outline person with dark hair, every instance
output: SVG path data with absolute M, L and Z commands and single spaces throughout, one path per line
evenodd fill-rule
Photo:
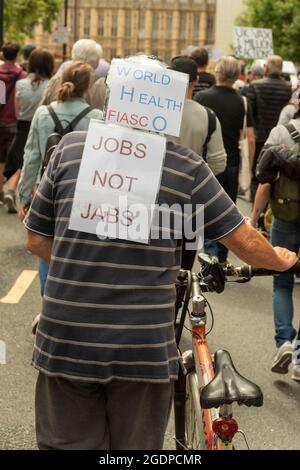
M 90 119 L 102 119 L 103 115 L 101 110 L 90 108 L 83 97 L 89 88 L 91 76 L 93 71 L 91 66 L 83 62 L 74 62 L 63 72 L 61 85 L 58 91 L 58 100 L 52 103 L 50 108 L 44 105 L 40 106 L 35 113 L 32 120 L 28 137 L 24 153 L 24 162 L 18 187 L 19 201 L 20 199 L 19 217 L 22 222 L 30 205 L 33 191 L 41 173 L 42 166 L 46 151 L 48 138 L 57 128 L 53 115 L 59 120 L 63 128 L 79 117 L 84 111 L 87 111 L 83 117 L 78 121 L 73 130 L 80 131 L 86 131 L 89 125 Z M 41 261 L 39 267 L 42 296 L 47 276 L 48 266 Z
M 8 156 L 4 174 L 8 179 L 8 190 L 4 197 L 4 202 L 7 207 L 9 213 L 17 213 L 17 209 L 15 192 L 18 184 L 23 163 L 23 156 L 32 118 L 41 101 L 43 94 L 54 71 L 54 58 L 52 54 L 45 50 L 41 49 L 35 49 L 30 55 L 28 65 L 28 71 L 29 75 L 16 83 L 16 102 L 18 114 L 17 131 L 17 136 L 11 149 Z
M 31 54 L 36 48 L 37 47 L 31 44 L 27 44 L 29 45 L 25 45 L 22 50 L 23 61 L 20 65 L 23 69 L 24 71 L 28 72 L 28 70 L 29 58 Z
M 5 43 L 2 47 L 2 54 L 4 62 L 0 67 L 0 79 L 5 85 L 6 89 L 5 104 L 0 104 L 0 205 L 4 205 L 4 171 L 9 151 L 15 137 L 17 119 L 15 103 L 15 86 L 17 81 L 25 77 L 26 75 L 22 68 L 15 64 L 19 50 L 19 45 L 14 43 Z
M 207 49 L 203 48 L 196 48 L 191 54 L 190 56 L 197 64 L 198 83 L 194 87 L 193 97 L 199 91 L 207 90 L 212 87 L 215 83 L 215 76 L 207 72 L 207 69 L 209 61 L 209 55 Z

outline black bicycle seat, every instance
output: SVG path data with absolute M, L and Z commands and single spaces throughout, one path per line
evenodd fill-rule
M 229 405 L 235 402 L 241 405 L 261 407 L 263 403 L 263 395 L 261 390 L 257 385 L 240 375 L 236 369 L 229 353 L 224 350 L 218 350 L 215 354 L 215 377 L 211 382 L 202 389 L 200 399 L 202 408 L 207 409 L 214 408 L 218 408 L 223 405 Z

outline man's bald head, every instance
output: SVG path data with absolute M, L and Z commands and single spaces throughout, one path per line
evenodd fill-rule
M 283 59 L 278 55 L 271 55 L 267 60 L 266 67 L 266 71 L 267 75 L 280 75 L 282 74 L 283 66 Z

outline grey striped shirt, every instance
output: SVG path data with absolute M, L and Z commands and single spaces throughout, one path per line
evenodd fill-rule
M 176 239 L 152 239 L 148 245 L 118 240 L 99 240 L 95 235 L 68 230 L 69 220 L 78 172 L 86 136 L 86 132 L 74 132 L 64 137 L 50 163 L 36 194 L 25 222 L 27 229 L 42 235 L 54 238 L 51 262 L 43 302 L 42 315 L 37 332 L 33 356 L 33 366 L 48 375 L 88 381 L 105 383 L 115 379 L 154 382 L 168 382 L 178 376 L 178 360 L 173 328 L 175 296 L 175 282 L 181 262 L 181 241 Z M 220 239 L 234 230 L 243 222 L 243 217 L 225 193 L 203 160 L 191 150 L 168 142 L 158 200 L 158 204 L 192 204 L 196 211 L 196 204 L 203 204 L 205 213 L 205 238 Z

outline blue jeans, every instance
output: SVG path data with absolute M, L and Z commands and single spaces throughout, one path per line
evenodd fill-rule
M 239 166 L 229 166 L 222 174 L 217 176 L 218 181 L 235 204 L 237 198 L 238 188 Z M 220 262 L 226 262 L 228 254 L 228 250 L 225 246 L 220 243 L 215 241 L 205 240 L 204 245 L 204 250 L 206 254 L 210 256 L 217 256 Z
M 44 294 L 45 286 L 47 278 L 49 267 L 49 266 L 46 262 L 41 259 L 39 259 L 39 274 L 40 282 L 41 296 L 45 295 Z
M 279 347 L 285 342 L 294 340 L 297 334 L 297 332 L 293 326 L 293 316 L 294 312 L 293 301 L 294 274 L 283 273 L 278 276 L 274 277 L 273 286 L 273 306 L 275 329 L 275 339 L 277 347 Z M 290 222 L 285 222 L 274 218 L 272 228 L 271 241 L 273 246 L 278 246 L 286 248 L 297 253 L 300 245 L 300 226 L 298 223 Z M 298 337 L 300 336 L 298 331 Z

